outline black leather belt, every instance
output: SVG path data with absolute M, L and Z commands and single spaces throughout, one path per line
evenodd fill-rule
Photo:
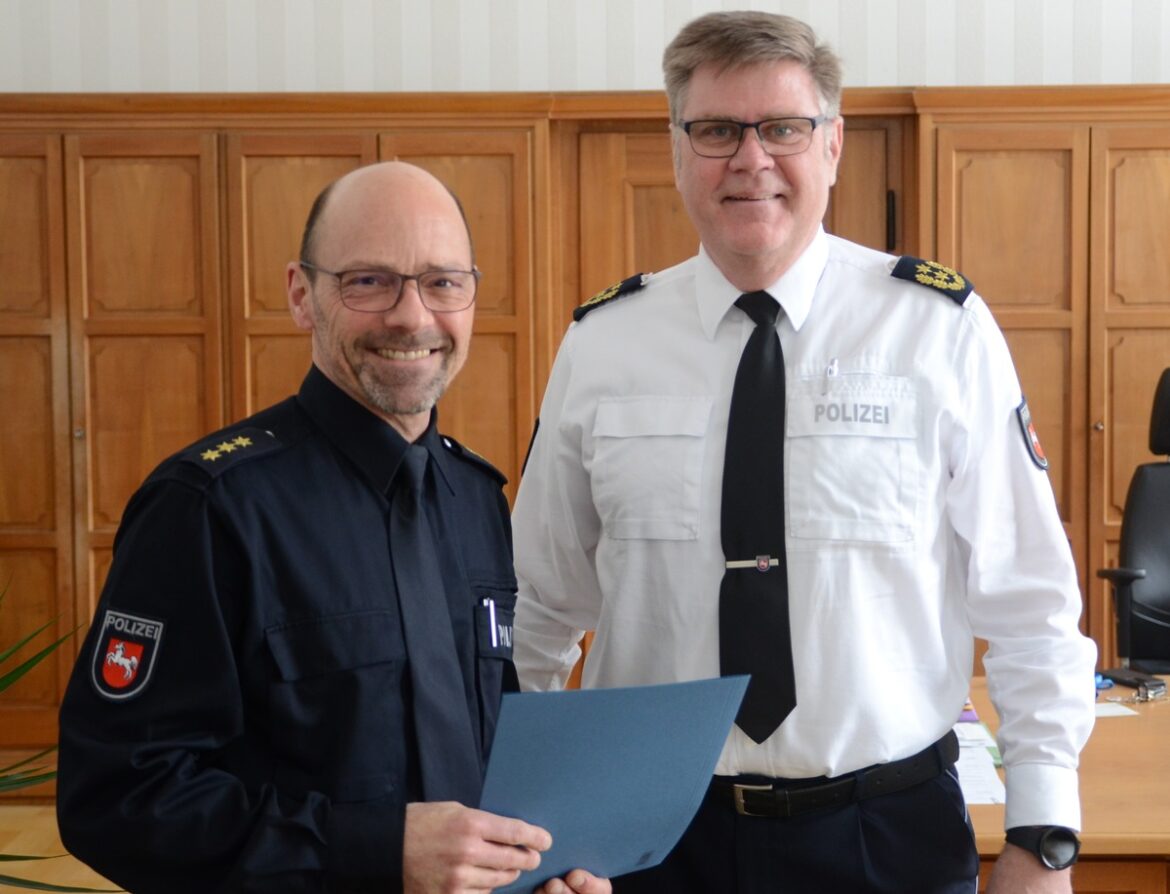
M 915 755 L 833 778 L 825 777 L 809 779 L 769 779 L 765 777 L 714 777 L 708 794 L 733 807 L 741 815 L 763 817 L 783 818 L 843 805 L 868 798 L 898 792 L 936 777 L 957 760 L 959 752 L 957 737 L 951 730 L 942 739 Z

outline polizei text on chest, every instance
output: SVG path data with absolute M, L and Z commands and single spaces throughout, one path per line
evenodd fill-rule
M 890 421 L 890 406 L 885 404 L 834 402 L 832 403 L 816 403 L 814 411 L 814 421 L 864 423 L 879 425 L 888 425 Z

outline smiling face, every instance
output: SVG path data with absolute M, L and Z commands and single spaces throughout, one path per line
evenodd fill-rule
M 812 241 L 824 216 L 831 186 L 835 183 L 843 136 L 842 120 L 838 117 L 815 128 L 809 148 L 797 155 L 774 157 L 765 152 L 754 131 L 746 130 L 738 152 L 730 158 L 707 158 L 696 155 L 681 127 L 672 124 L 676 185 L 708 255 L 735 286 L 744 291 L 765 288 L 781 276 Z M 697 67 L 687 88 L 681 120 L 724 119 L 743 122 L 790 116 L 814 117 L 821 113 L 816 90 L 809 72 L 795 60 L 754 64 L 720 71 L 710 64 Z
M 337 386 L 397 429 L 410 442 L 426 429 L 431 409 L 467 359 L 475 307 L 451 313 L 434 313 L 422 305 L 415 280 L 406 282 L 399 303 L 389 311 L 372 313 L 351 310 L 340 302 L 337 278 L 318 272 L 314 279 L 296 262 L 287 268 L 288 299 L 296 325 L 312 333 L 312 362 Z M 394 161 L 359 169 L 337 182 L 322 213 L 310 261 L 324 269 L 336 271 L 385 267 L 407 274 L 439 269 L 472 270 L 471 246 L 464 222 L 453 198 L 439 182 L 421 169 Z

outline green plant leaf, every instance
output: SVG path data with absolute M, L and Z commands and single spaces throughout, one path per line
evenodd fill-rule
M 31 670 L 45 658 L 54 651 L 65 641 L 73 636 L 79 628 L 75 628 L 10 671 L 0 678 L 0 693 L 6 689 Z M 21 644 L 28 641 L 27 637 Z M 41 630 L 46 629 L 42 626 Z
M 54 885 L 0 874 L 0 885 L 29 890 L 57 892 L 92 892 L 96 894 L 115 894 L 122 889 L 99 889 L 82 887 Z
M 16 770 L 20 767 L 42 758 L 56 751 L 56 746 L 50 746 L 44 750 L 8 766 L 0 768 L 0 778 L 12 771 Z
M 16 643 L 12 646 L 0 652 L 0 663 L 5 661 L 21 648 L 51 626 L 57 619 L 53 619 L 32 632 Z
M 5 792 L 34 786 L 55 779 L 57 774 L 54 770 L 36 775 L 24 775 L 12 780 L 0 780 L 0 792 Z

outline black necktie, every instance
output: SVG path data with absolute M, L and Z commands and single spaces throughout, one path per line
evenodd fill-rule
M 481 759 L 468 712 L 468 703 L 457 654 L 447 600 L 435 548 L 434 533 L 427 515 L 424 496 L 428 453 L 425 447 L 411 444 L 404 455 L 396 480 L 390 515 L 390 548 L 406 643 L 412 690 L 412 701 L 424 797 L 428 801 L 455 800 L 472 807 L 478 804 L 482 783 Z
M 757 324 L 742 353 L 736 374 L 730 408 L 723 479 L 721 533 L 726 565 L 720 591 L 720 650 L 722 675 L 751 674 L 751 679 L 735 722 L 758 744 L 770 736 L 796 704 L 788 608 L 788 587 L 784 532 L 784 472 L 785 376 L 783 356 L 775 325 L 779 305 L 764 291 L 742 295 L 735 303 Z

